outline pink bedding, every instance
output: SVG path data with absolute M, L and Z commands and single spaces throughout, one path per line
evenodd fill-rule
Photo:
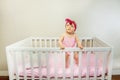
M 69 67 L 64 70 L 63 71 L 63 66 L 59 66 L 61 65 L 60 62 L 58 66 L 57 64 L 57 68 L 55 71 L 55 66 L 53 66 L 52 58 L 48 60 L 50 61 L 49 64 L 50 62 L 49 71 L 49 75 L 50 77 L 54 77 L 56 74 L 58 77 L 62 77 L 64 74 L 65 72 L 66 77 L 70 77 L 72 73 L 75 77 L 76 76 L 80 75 L 79 70 L 79 68 L 75 63 L 72 71 L 71 73 L 71 68 Z M 87 57 L 86 59 L 86 54 L 83 54 L 82 59 L 82 63 L 81 61 L 82 66 L 81 71 L 82 69 L 81 74 L 82 75 L 80 76 L 85 77 L 87 73 L 87 69 L 89 69 L 89 76 L 94 76 L 95 72 L 95 67 L 96 69 L 95 64 L 95 55 L 94 54 L 90 54 L 89 68 L 87 68 L 87 59 L 86 61 Z M 45 78 L 48 74 L 47 73 L 47 66 L 42 66 L 40 69 L 37 65 L 36 68 L 34 65 L 33 69 L 33 73 L 31 70 L 32 70 L 31 67 L 26 68 L 26 71 L 23 70 L 22 67 L 19 67 L 18 72 L 19 75 L 22 76 L 26 73 L 27 76 L 31 76 L 34 75 L 36 77 L 40 76 L 38 75 L 45 76 Z M 95 75 L 100 76 L 101 76 L 101 75 L 103 71 L 103 67 L 102 63 L 103 63 L 102 59 L 98 59 L 97 62 L 97 74 Z M 107 67 L 105 70 L 105 73 L 107 73 Z M 58 72 L 55 72 L 56 71 Z

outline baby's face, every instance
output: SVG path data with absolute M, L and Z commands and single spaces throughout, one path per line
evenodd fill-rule
M 68 22 L 65 27 L 66 27 L 66 32 L 70 33 L 74 33 L 74 29 L 75 30 L 73 23 L 71 26 Z

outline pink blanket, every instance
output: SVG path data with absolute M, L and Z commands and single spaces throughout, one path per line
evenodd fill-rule
M 50 58 L 49 60 L 49 64 L 50 64 L 48 72 L 47 71 L 47 66 L 42 66 L 41 68 L 37 66 L 34 66 L 32 70 L 31 67 L 26 68 L 25 72 L 22 68 L 23 67 L 19 67 L 18 72 L 20 76 L 24 76 L 25 73 L 27 76 L 31 76 L 34 75 L 35 77 L 44 76 L 45 76 L 45 77 L 49 75 L 51 77 L 52 77 L 56 76 L 61 77 L 65 74 L 66 77 L 70 77 L 73 73 L 74 76 L 79 76 L 80 74 L 80 70 L 81 70 L 81 76 L 84 77 L 85 77 L 87 73 L 87 69 L 89 73 L 89 76 L 94 76 L 95 73 L 98 73 L 95 75 L 100 76 L 101 76 L 101 75 L 103 71 L 103 64 L 102 66 L 103 62 L 102 59 L 98 59 L 97 62 L 97 66 L 95 67 L 96 63 L 95 65 L 96 61 L 95 63 L 95 56 L 94 54 L 90 54 L 89 67 L 87 67 L 87 59 L 86 61 L 87 57 L 86 54 L 83 54 L 82 59 L 81 66 L 82 64 L 81 69 L 78 69 L 80 68 L 75 64 L 74 63 L 73 67 L 72 71 L 70 67 L 66 68 L 64 69 L 66 70 L 63 70 L 63 66 L 61 66 L 61 62 L 58 64 L 56 70 L 54 65 L 53 62 L 53 58 Z M 107 68 L 106 66 L 105 73 L 107 73 Z M 96 68 L 97 71 L 95 71 L 95 68 Z

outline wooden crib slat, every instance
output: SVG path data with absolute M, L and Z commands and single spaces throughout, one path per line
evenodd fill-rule
M 33 69 L 33 60 L 32 55 L 33 57 L 33 52 L 31 51 L 29 51 L 30 55 L 29 53 L 30 57 L 30 65 L 32 77 L 32 80 L 34 80 Z
M 43 79 L 42 78 L 41 69 L 41 53 L 42 55 L 41 51 L 38 51 L 37 54 L 38 62 L 39 74 L 39 80 Z
M 37 47 L 37 40 L 36 39 L 32 39 L 32 47 Z
M 87 63 L 87 67 L 86 65 L 87 68 L 86 79 L 87 80 L 89 80 L 89 76 L 90 68 L 90 56 L 91 52 L 89 51 L 90 52 L 86 51 L 85 52 L 87 55 L 87 59 L 86 57 L 87 61 L 86 59 Z
M 71 74 L 70 78 L 71 76 L 71 80 L 75 79 L 74 78 L 74 53 L 76 52 L 72 51 L 70 53 L 70 64 Z
M 54 76 L 55 74 L 55 80 L 57 80 L 57 62 L 58 64 L 57 59 L 58 61 L 57 56 L 60 54 L 58 52 L 54 51 L 54 57 L 55 55 L 54 59 L 54 63 L 55 71 Z
M 49 39 L 50 43 L 50 49 L 52 46 L 52 41 L 53 40 Z
M 90 39 L 90 47 L 92 47 L 93 46 L 92 41 L 92 39 Z
M 39 40 L 39 47 L 42 47 L 42 42 L 40 37 Z
M 84 39 L 84 47 L 87 47 L 87 41 L 88 40 Z
M 46 48 L 47 46 L 47 39 L 43 40 L 45 41 L 44 44 Z
M 97 78 L 98 68 L 97 60 L 98 62 L 98 55 L 99 54 L 95 53 L 95 51 L 92 52 L 96 54 L 94 54 L 95 56 L 95 69 L 94 76 L 94 80 L 98 79 Z
M 25 58 L 24 54 L 27 54 L 23 52 L 25 51 L 20 51 L 22 52 L 21 57 L 22 63 L 22 67 L 24 72 L 23 73 L 24 77 L 23 75 L 24 80 L 27 80 L 26 70 L 25 65 Z
M 40 42 L 39 38 L 36 38 L 36 47 L 40 47 Z
M 82 78 L 82 63 L 83 65 L 82 60 L 82 55 L 83 55 L 82 51 L 79 51 L 79 63 L 78 68 L 79 66 L 79 71 L 78 78 L 81 80 Z
M 56 47 L 56 39 L 54 39 L 54 47 Z
M 48 60 L 49 58 L 49 54 L 51 54 L 47 51 L 45 51 L 46 57 L 47 70 L 47 80 L 50 80 L 50 75 L 49 75 L 50 73 L 49 68 L 50 70 L 49 66 L 49 62 Z
M 63 80 L 67 79 L 66 78 L 66 67 L 65 64 L 66 66 L 65 58 L 65 54 L 67 54 L 63 51 L 60 51 L 60 54 L 63 54 Z

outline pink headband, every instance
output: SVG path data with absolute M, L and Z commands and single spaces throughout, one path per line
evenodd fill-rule
M 76 24 L 73 20 L 66 18 L 65 20 L 67 25 L 68 22 L 71 26 L 73 23 L 75 30 L 73 31 L 76 31 L 76 27 L 77 29 Z

